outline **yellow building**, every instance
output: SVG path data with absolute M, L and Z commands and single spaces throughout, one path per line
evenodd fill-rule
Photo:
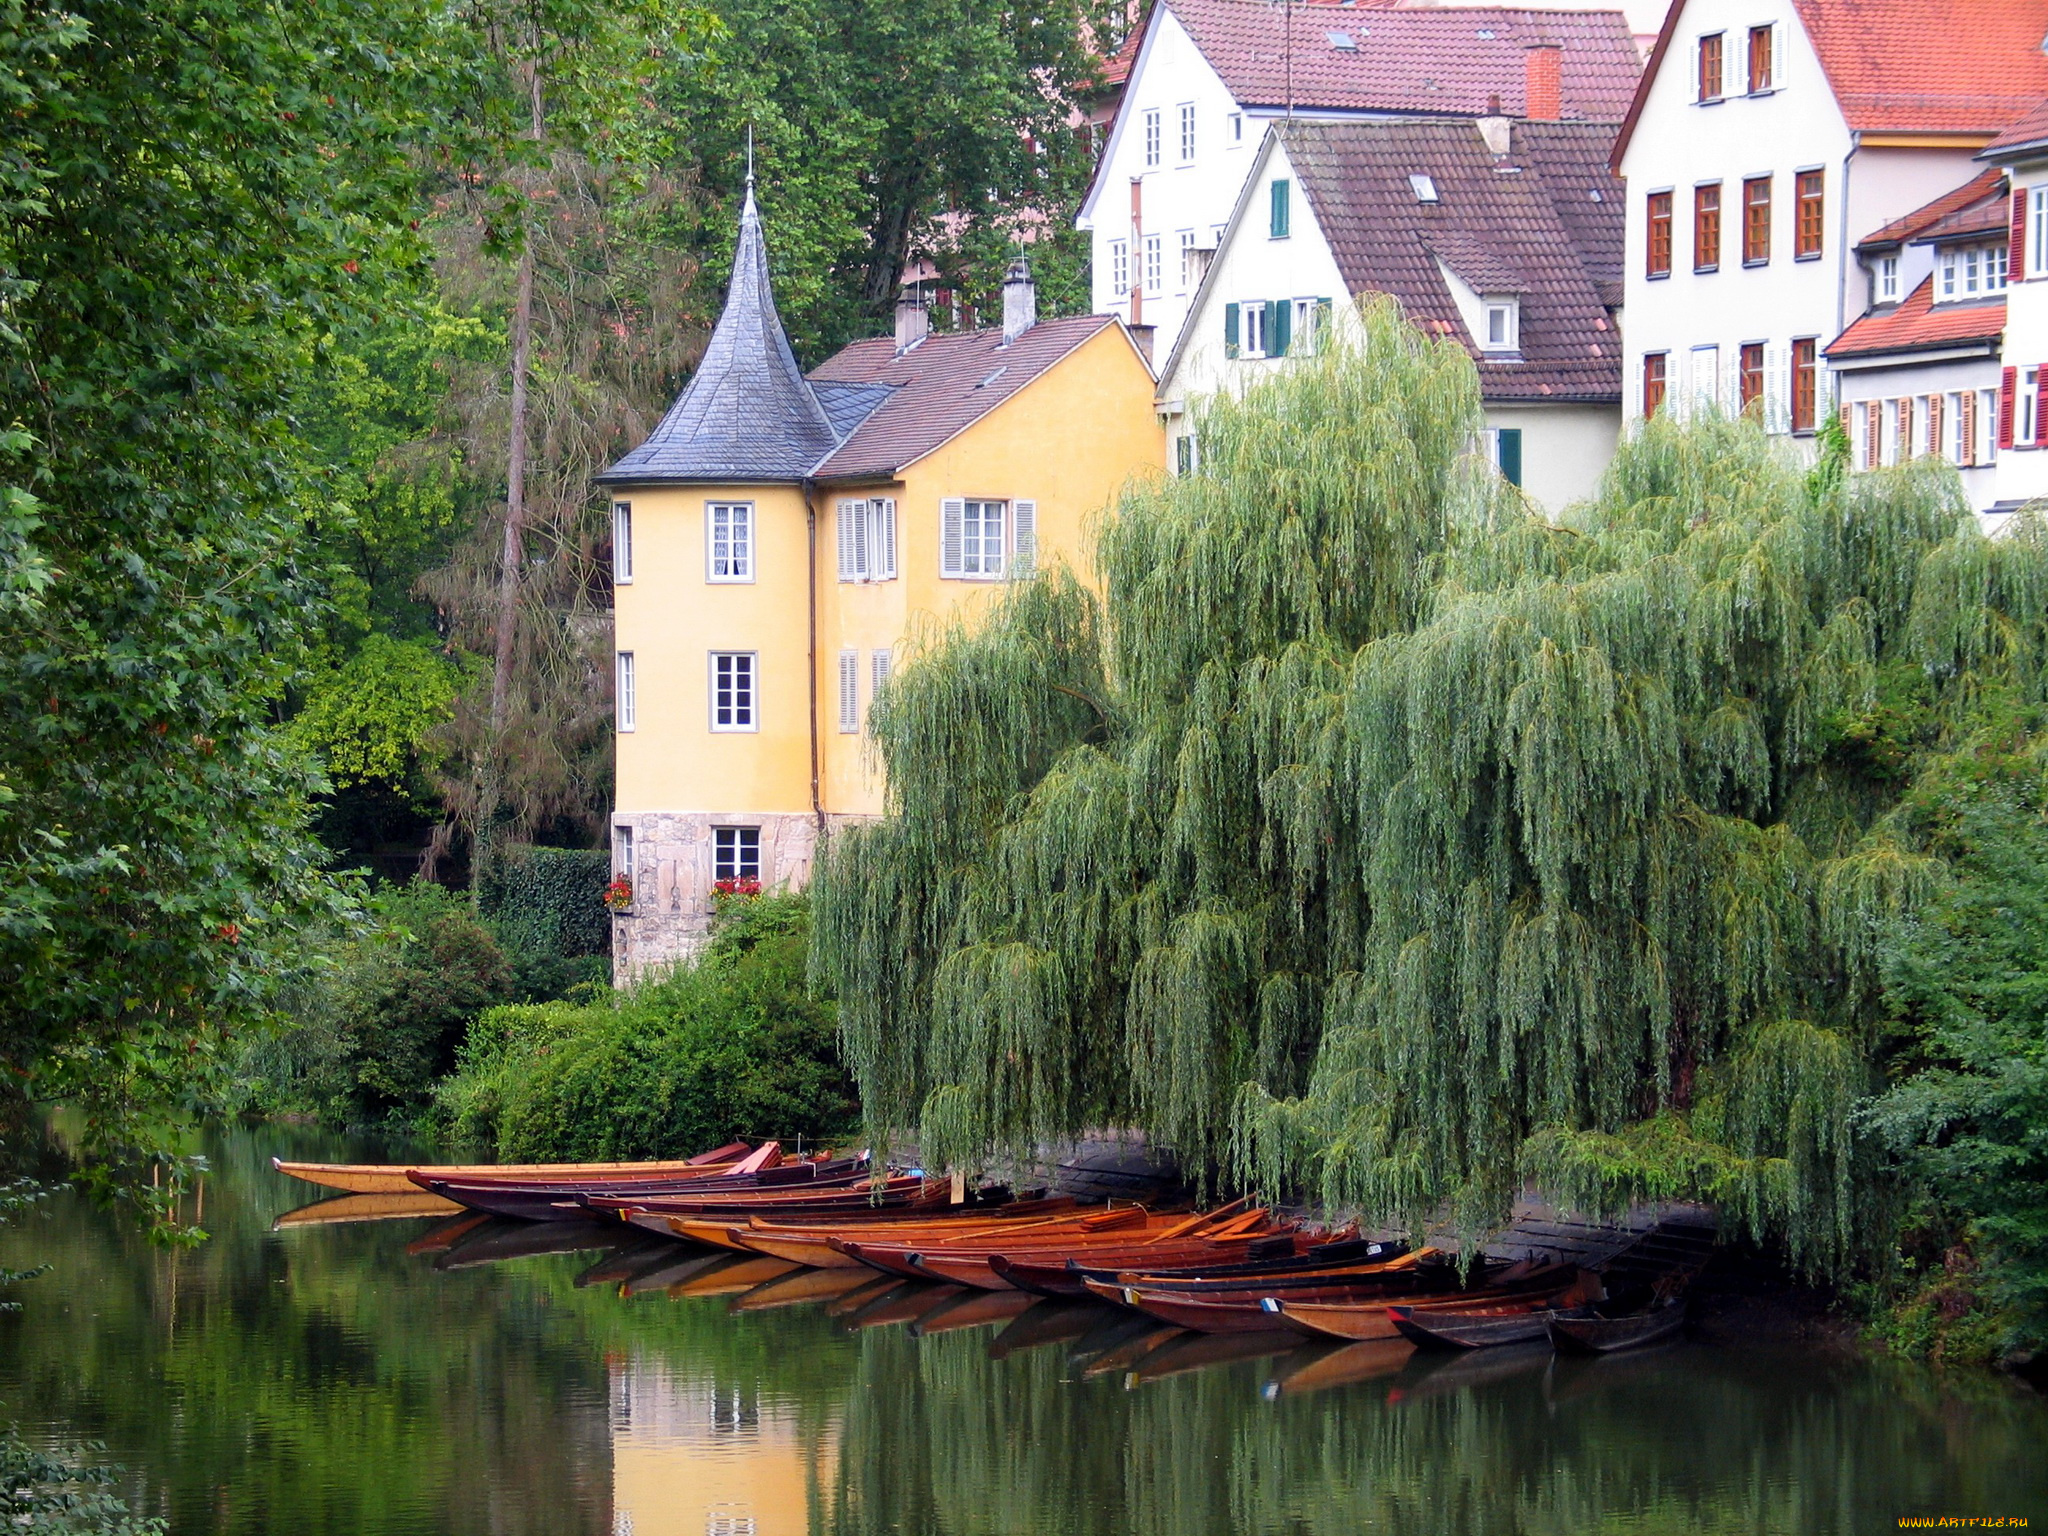
M 622 982 L 688 953 L 704 934 L 717 881 L 802 885 L 818 839 L 835 821 L 878 814 L 883 791 L 861 737 L 866 708 L 918 621 L 977 602 L 1030 567 L 1038 551 L 1076 553 L 1084 520 L 1110 502 L 1126 480 L 1165 462 L 1149 366 L 1129 333 L 1113 315 L 1037 322 L 1032 278 L 1021 260 L 1006 280 L 1001 328 L 931 334 L 921 301 L 899 305 L 895 335 L 851 344 L 806 376 L 799 370 L 773 304 L 761 224 L 749 187 L 727 302 L 695 377 L 652 435 L 600 477 L 614 495 L 617 773 L 613 829 L 615 874 L 631 881 L 632 903 L 614 922 L 615 974 Z

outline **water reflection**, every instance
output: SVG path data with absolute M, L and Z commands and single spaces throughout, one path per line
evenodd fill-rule
M 358 1149 L 266 1131 L 217 1140 L 206 1214 L 216 1240 L 190 1255 L 154 1253 L 116 1222 L 63 1199 L 0 1239 L 0 1266 L 48 1260 L 57 1274 L 23 1288 L 24 1312 L 0 1321 L 0 1401 L 32 1431 L 105 1438 L 142 1504 L 181 1532 L 558 1532 L 584 1536 L 944 1536 L 1362 1532 L 1853 1532 L 1891 1528 L 1900 1513 L 2048 1516 L 2048 1404 L 1991 1377 L 1944 1380 L 1900 1362 L 1693 1339 L 1641 1356 L 1563 1361 L 1540 1349 L 1430 1359 L 1386 1343 L 1299 1347 L 1284 1335 L 1199 1339 L 1099 1305 L 1057 1304 L 650 1244 L 624 1227 L 549 1228 L 439 1214 L 340 1223 L 333 1208 L 271 1227 L 305 1192 L 267 1168 L 270 1153 L 348 1158 Z

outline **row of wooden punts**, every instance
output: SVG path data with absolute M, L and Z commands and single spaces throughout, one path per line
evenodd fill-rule
M 655 1275 L 672 1294 L 741 1294 L 763 1286 L 779 1304 L 852 1298 L 871 1282 L 887 1292 L 913 1280 L 961 1292 L 957 1326 L 1009 1317 L 1040 1298 L 1105 1301 L 1164 1328 L 1220 1338 L 1289 1332 L 1349 1344 L 1403 1340 L 1426 1349 L 1469 1350 L 1546 1341 L 1560 1352 L 1605 1353 L 1668 1338 L 1684 1326 L 1690 1264 L 1673 1263 L 1654 1273 L 1608 1271 L 1553 1257 L 1458 1259 L 1449 1253 L 1364 1237 L 1353 1227 L 1326 1227 L 1240 1201 L 1209 1210 L 1154 1210 L 1141 1203 L 1090 1205 L 1040 1191 L 965 1188 L 959 1180 L 872 1166 L 867 1156 L 787 1155 L 780 1144 L 736 1142 L 687 1160 L 656 1163 L 561 1165 L 373 1166 L 276 1163 L 281 1172 L 347 1192 L 340 1204 L 365 1205 L 361 1218 L 442 1210 L 525 1223 L 532 1252 L 549 1250 L 548 1232 L 564 1223 L 620 1222 L 682 1245 L 670 1264 L 640 1256 L 622 1285 Z M 517 1252 L 520 1227 L 493 1240 Z

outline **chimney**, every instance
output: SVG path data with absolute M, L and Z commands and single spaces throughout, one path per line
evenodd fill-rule
M 913 287 L 900 292 L 895 311 L 895 349 L 899 356 L 924 339 L 929 332 L 929 308 L 920 287 Z
M 1156 327 L 1148 323 L 1125 327 L 1149 367 L 1156 367 L 1154 352 Z
M 1035 285 L 1026 259 L 1020 254 L 1008 270 L 1003 286 L 1003 344 L 1008 345 L 1037 323 Z
M 1486 114 L 1477 120 L 1477 127 L 1490 154 L 1497 158 L 1503 157 L 1511 152 L 1511 122 L 1502 112 L 1499 95 L 1489 95 Z
M 1525 52 L 1525 119 L 1531 121 L 1558 121 L 1562 114 L 1561 69 L 1561 50 L 1555 43 L 1531 46 Z

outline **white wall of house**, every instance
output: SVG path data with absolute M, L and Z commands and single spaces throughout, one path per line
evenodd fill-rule
M 1851 443 L 1851 466 L 1859 472 L 1933 455 L 1958 466 L 1972 508 L 1986 512 L 1998 498 L 1997 482 L 2004 463 L 2011 455 L 1998 447 L 2001 367 L 1990 347 L 1967 349 L 1975 355 L 1901 359 L 1890 366 L 1859 364 L 1839 371 L 1840 406 Z M 1931 440 L 1929 397 L 1939 399 L 1938 431 Z M 1901 401 L 1910 409 L 1910 424 L 1902 441 Z M 1875 438 L 1867 406 L 1878 403 Z
M 2048 497 L 2048 419 L 2043 419 L 2039 392 L 2044 374 L 2048 376 L 2048 157 L 2010 166 L 2015 194 L 2023 200 L 2027 220 L 2023 269 L 2009 274 L 2003 362 L 2017 369 L 2016 384 L 2023 394 L 2031 382 L 2035 391 L 2033 443 L 2021 443 L 2001 455 L 1995 480 L 1994 502 L 2013 503 Z M 2025 425 L 2024 408 L 2018 413 Z
M 1764 345 L 1766 420 L 1776 431 L 1790 428 L 1792 343 L 1814 337 L 1822 347 L 1870 302 L 1867 275 L 1852 253 L 1856 240 L 1967 180 L 1975 171 L 1968 148 L 1932 150 L 1857 145 L 1790 0 L 1685 0 L 1670 47 L 1650 87 L 1621 167 L 1627 182 L 1625 411 L 1631 419 L 1641 415 L 1646 354 L 1665 354 L 1669 398 L 1692 400 L 1711 388 L 1724 408 L 1735 408 L 1741 346 Z M 1748 266 L 1743 260 L 1744 181 L 1769 176 L 1772 226 L 1768 261 Z M 1694 271 L 1694 200 L 1697 187 L 1718 181 L 1721 191 L 1720 259 L 1716 271 Z M 1797 175 L 1819 170 L 1824 195 L 1820 254 L 1797 256 Z M 1671 196 L 1672 256 L 1669 276 L 1649 276 L 1649 199 L 1660 192 Z M 1748 31 L 1773 26 L 1773 83 L 1767 93 L 1748 93 Z M 1698 100 L 1701 39 L 1716 33 L 1723 39 L 1723 92 L 1713 103 Z M 1832 387 L 1824 362 L 1817 381 L 1816 422 L 1828 413 Z
M 1214 259 L 1214 270 L 1191 307 L 1181 352 L 1161 381 L 1158 398 L 1167 427 L 1169 469 L 1185 462 L 1179 440 L 1193 435 L 1192 411 L 1203 396 L 1223 391 L 1239 392 L 1287 362 L 1264 355 L 1248 344 L 1247 308 L 1280 300 L 1331 300 L 1331 325 L 1340 332 L 1356 331 L 1357 318 L 1329 241 L 1301 188 L 1284 147 L 1274 138 L 1253 159 L 1241 204 Z M 1620 411 L 1611 405 L 1488 405 L 1484 413 L 1490 437 L 1503 430 L 1521 432 L 1522 488 L 1541 507 L 1552 512 L 1592 494 L 1614 451 L 1620 428 Z M 1290 182 L 1289 235 L 1276 239 L 1271 235 L 1269 186 L 1277 178 Z M 1230 357 L 1226 334 L 1228 306 L 1239 306 L 1239 356 Z M 1302 328 L 1296 326 L 1294 353 L 1299 356 Z
M 1184 249 L 1214 251 L 1264 127 L 1248 118 L 1172 12 L 1162 4 L 1134 63 L 1101 168 L 1076 224 L 1091 235 L 1093 310 L 1155 327 L 1154 355 L 1163 359 L 1176 341 L 1201 274 L 1200 259 L 1183 256 Z M 1183 155 L 1183 110 L 1191 114 L 1193 154 Z M 1157 262 L 1148 281 L 1147 244 L 1157 240 Z M 1133 182 L 1139 183 L 1140 218 L 1133 220 Z M 1156 153 L 1147 125 L 1157 123 Z

